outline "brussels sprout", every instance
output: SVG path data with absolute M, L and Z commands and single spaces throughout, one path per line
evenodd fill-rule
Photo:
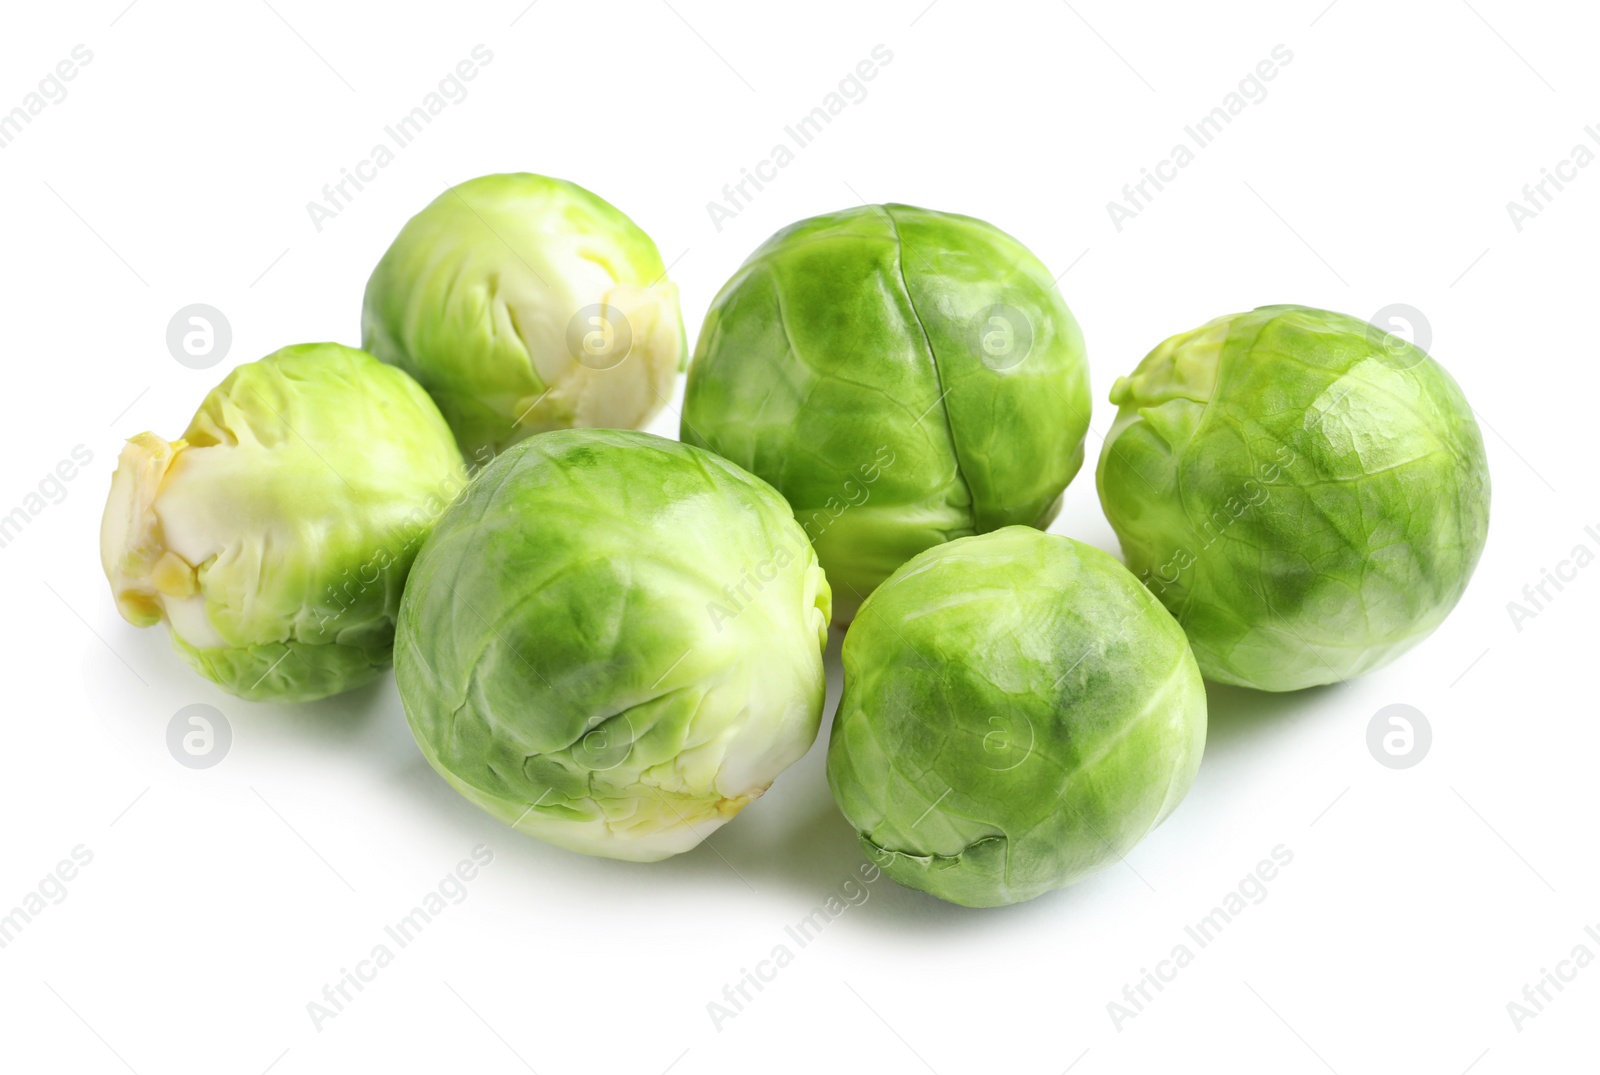
M 1200 673 L 1180 627 L 1134 576 L 1107 554 L 1062 536 L 1012 526 L 932 548 L 904 564 L 864 603 L 843 644 L 844 688 L 833 726 L 826 771 L 836 800 L 871 860 L 896 881 L 968 907 L 1019 903 L 1066 885 L 1119 859 L 1178 805 L 1193 781 L 1204 747 L 1207 708 Z
M 677 295 L 653 241 L 620 210 L 576 184 L 536 174 L 487 175 L 449 188 L 407 223 L 372 273 L 366 289 L 362 321 L 364 347 L 380 359 L 406 369 L 433 396 L 468 456 L 498 450 L 533 432 L 576 426 L 629 428 L 644 426 L 664 407 L 687 352 Z
M 809 535 L 836 591 L 836 610 L 847 621 L 864 597 L 906 559 L 939 542 L 1012 524 L 1047 526 L 1059 509 L 1061 492 L 1082 465 L 1090 404 L 1083 337 L 1047 270 L 1024 246 L 984 221 L 907 206 L 860 207 L 804 220 L 777 233 L 753 253 L 715 299 L 707 315 L 689 373 L 681 435 L 686 442 L 707 446 L 770 482 L 786 497 Z
M 1169 608 L 1189 635 L 1204 675 L 1219 682 L 1281 692 L 1344 680 L 1385 664 L 1431 633 L 1460 599 L 1485 544 L 1489 511 L 1489 477 L 1483 443 L 1471 409 L 1450 375 L 1420 349 L 1350 316 L 1287 304 L 1224 317 L 1161 343 L 1110 395 L 1121 410 L 1107 438 L 1098 468 L 1099 495 L 1130 566 Z
M 518 829 L 570 850 L 628 860 L 655 861 L 690 849 L 761 794 L 815 739 L 824 697 L 823 656 L 830 602 L 829 584 L 785 503 L 769 486 L 708 452 L 649 435 L 624 431 L 568 430 L 531 437 L 495 459 L 440 521 L 419 555 L 401 606 L 396 665 L 401 696 L 415 737 L 432 766 L 468 800 Z
M 237 696 L 255 700 L 301 701 L 335 694 L 374 679 L 390 662 L 401 589 L 422 536 L 467 480 L 461 456 L 437 408 L 410 377 L 360 351 L 329 343 L 292 346 L 238 368 L 206 396 L 182 438 L 170 443 L 148 431 L 129 440 L 120 457 L 100 530 L 102 564 L 122 616 L 139 627 L 167 621 L 175 649 L 201 674 Z

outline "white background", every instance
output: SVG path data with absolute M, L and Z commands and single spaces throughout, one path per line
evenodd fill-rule
M 1506 606 L 1600 527 L 1594 453 L 1597 166 L 1584 171 L 1519 233 L 1505 208 L 1600 123 L 1594 10 L 1576 3 L 1326 1 L 1216 4 L 941 0 L 768 4 L 678 0 L 325 4 L 301 0 L 8 5 L 0 46 L 0 111 L 9 109 L 80 42 L 94 59 L 0 156 L 5 377 L 0 515 L 18 505 L 80 443 L 94 459 L 0 554 L 8 696 L 1 799 L 0 912 L 20 901 L 80 843 L 94 859 L 0 954 L 0 1068 L 94 1072 L 528 1071 L 587 1075 L 771 1071 L 1423 1073 L 1593 1071 L 1600 962 L 1517 1029 L 1506 1004 L 1600 927 L 1600 872 L 1595 856 L 1597 565 L 1517 629 Z M 586 859 L 511 833 L 463 801 L 426 767 L 406 728 L 392 681 L 296 709 L 238 702 L 186 671 L 160 630 L 138 631 L 117 618 L 97 562 L 98 520 L 121 439 L 148 428 L 171 438 L 225 370 L 294 341 L 355 342 L 365 276 L 403 221 L 453 181 L 508 169 L 544 172 L 586 184 L 633 215 L 672 262 L 691 339 L 715 290 L 757 243 L 783 223 L 858 201 L 900 201 L 983 216 L 1022 239 L 1056 272 L 1089 341 L 1098 432 L 1110 424 L 1109 385 L 1165 336 L 1258 304 L 1298 301 L 1367 317 L 1392 302 L 1424 311 L 1438 356 L 1480 412 L 1495 485 L 1489 546 L 1461 606 L 1434 636 L 1391 667 L 1346 685 L 1282 697 L 1213 689 L 1206 761 L 1184 806 L 1122 864 L 1067 890 L 1007 910 L 967 911 L 879 880 L 734 1018 L 716 1027 L 706 1007 L 852 875 L 862 858 L 823 781 L 824 741 L 706 847 L 654 867 Z M 495 57 L 454 105 L 319 234 L 304 208 L 481 42 Z M 468 892 L 320 1030 L 306 1008 L 478 843 L 496 855 Z M 894 54 L 868 90 L 720 233 L 705 209 L 880 42 Z M 1294 55 L 1255 103 L 1119 233 L 1105 208 L 1280 43 Z M 1116 1027 L 1106 1008 L 1279 843 L 1294 862 L 1136 1018 Z M 224 364 L 198 372 L 173 361 L 163 337 L 175 310 L 199 301 L 224 311 L 235 336 Z M 231 752 L 209 771 L 179 766 L 164 742 L 174 712 L 199 701 L 222 709 L 234 731 Z M 1368 720 L 1396 701 L 1422 709 L 1435 737 L 1421 765 L 1394 772 L 1367 752 Z M 1091 454 L 1054 529 L 1115 550 L 1093 490 Z

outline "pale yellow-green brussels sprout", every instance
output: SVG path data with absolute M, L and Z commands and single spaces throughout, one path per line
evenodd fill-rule
M 495 459 L 440 520 L 420 551 L 401 606 L 396 647 L 396 679 L 412 730 L 428 762 L 469 801 L 516 829 L 572 851 L 631 861 L 656 861 L 690 850 L 757 798 L 814 743 L 826 694 L 823 657 L 832 592 L 804 533 L 774 489 L 717 455 L 633 430 L 565 430 L 529 438 Z
M 394 628 L 403 584 L 421 540 L 467 481 L 462 458 L 439 411 L 412 378 L 358 350 L 326 342 L 290 347 L 236 369 L 206 397 L 181 439 L 169 442 L 149 431 L 128 440 L 118 462 L 100 532 L 102 564 L 122 616 L 139 627 L 167 622 L 174 646 L 195 670 L 231 693 L 252 700 L 300 701 L 331 695 L 372 680 L 391 662 Z
M 687 351 L 677 294 L 654 242 L 623 212 L 577 184 L 529 173 L 487 175 L 449 188 L 407 223 L 374 270 L 366 289 L 362 321 L 364 347 L 374 355 L 407 371 L 432 395 L 468 457 L 498 451 L 531 433 L 569 427 L 643 428 L 667 402 Z

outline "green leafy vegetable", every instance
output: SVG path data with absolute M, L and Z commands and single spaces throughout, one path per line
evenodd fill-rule
M 906 559 L 939 542 L 1016 523 L 1044 527 L 1058 512 L 1062 491 L 1081 466 L 1090 407 L 1085 353 L 1080 330 L 1044 266 L 1020 242 L 974 218 L 897 205 L 850 209 L 801 221 L 777 233 L 754 252 L 718 295 L 706 317 L 689 374 L 681 434 L 684 441 L 710 448 L 772 483 L 785 497 L 813 542 L 837 592 L 836 611 L 847 620 L 865 596 Z
M 993 906 L 1019 902 L 1068 884 L 1119 859 L 1178 805 L 1194 779 L 1206 737 L 1206 706 L 1200 674 L 1181 629 L 1138 580 L 1109 555 L 1065 537 L 1013 526 L 931 548 L 905 564 L 866 601 L 843 643 L 844 689 L 833 728 L 826 770 L 833 793 L 868 856 L 894 880 L 964 906 Z
M 642 433 L 569 429 L 529 438 L 496 458 L 441 520 L 419 555 L 401 607 L 396 662 L 398 684 L 412 728 L 427 759 L 467 799 L 516 828 L 570 850 L 649 862 L 688 850 L 741 810 L 809 748 L 818 729 L 825 687 L 821 657 L 830 605 L 830 589 L 808 543 L 780 497 L 764 483 L 709 452 Z
M 402 586 L 423 535 L 466 482 L 462 458 L 437 408 L 410 377 L 360 351 L 330 343 L 290 347 L 236 369 L 205 398 L 182 438 L 170 443 L 147 431 L 128 441 L 119 460 L 101 527 L 101 560 L 122 616 L 140 627 L 167 621 L 174 646 L 198 672 L 244 699 L 298 701 L 334 694 L 372 680 L 389 664 Z
M 1431 633 L 1460 599 L 1486 541 L 1490 492 L 1484 445 L 1471 408 L 1450 375 L 1419 348 L 1349 316 L 1299 306 L 1273 306 L 1219 319 L 1162 343 L 1111 391 L 1120 410 L 1098 463 L 1098 487 L 1105 512 L 1120 539 L 1128 564 L 1169 608 L 1189 635 L 1204 674 L 1218 681 L 1279 692 L 1343 680 L 1384 665 Z

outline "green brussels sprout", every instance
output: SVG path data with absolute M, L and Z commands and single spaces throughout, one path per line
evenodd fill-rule
M 1164 341 L 1111 390 L 1120 412 L 1104 443 L 1096 484 L 1129 565 L 1176 616 L 1189 636 L 1204 674 L 1213 681 L 1283 692 L 1340 681 L 1380 667 L 1436 629 L 1463 593 L 1487 538 L 1490 484 L 1483 442 L 1470 407 L 1453 379 L 1421 349 L 1353 317 L 1284 304 L 1226 317 Z
M 1090 407 L 1087 364 L 1081 333 L 1046 268 L 1020 243 L 982 220 L 900 205 L 858 207 L 801 221 L 778 232 L 757 249 L 716 297 L 707 315 L 689 373 L 681 432 L 684 441 L 708 447 L 770 482 L 785 496 L 810 537 L 836 591 L 836 612 L 847 621 L 864 597 L 905 560 L 936 543 L 1013 524 L 1046 527 L 1059 510 L 1062 491 L 1082 465 Z
M 407 370 L 432 395 L 468 457 L 501 450 L 529 433 L 573 426 L 631 428 L 645 426 L 666 404 L 687 351 L 677 294 L 653 240 L 620 210 L 575 183 L 519 172 L 479 177 L 448 189 L 407 223 L 377 265 L 366 288 L 362 320 L 363 346 L 378 358 Z
M 1121 858 L 1178 805 L 1194 780 L 1206 739 L 1206 703 L 1200 672 L 1180 627 L 1146 588 L 1111 556 L 1068 538 L 1018 526 L 933 547 L 903 565 L 865 601 L 843 644 L 844 685 L 826 761 L 830 788 L 870 860 L 899 883 L 966 906 L 999 906 L 1028 900 L 1079 879 Z
M 772 488 L 717 456 L 677 442 L 630 431 L 566 430 L 531 437 L 498 456 L 439 522 L 417 558 L 401 607 L 395 672 L 410 725 L 428 762 L 468 800 L 515 828 L 569 850 L 633 861 L 655 861 L 690 849 L 764 792 L 778 774 L 808 751 L 818 729 L 825 688 L 822 656 L 830 607 L 830 588 L 802 531 Z
M 289 347 L 236 369 L 206 396 L 181 439 L 169 443 L 149 431 L 129 440 L 119 458 L 101 528 L 101 561 L 121 615 L 139 627 L 167 621 L 173 645 L 195 670 L 239 698 L 302 702 L 368 683 L 390 664 L 402 585 L 424 534 L 466 482 L 465 468 L 451 433 L 432 401 L 410 377 L 358 350 L 326 342 Z

